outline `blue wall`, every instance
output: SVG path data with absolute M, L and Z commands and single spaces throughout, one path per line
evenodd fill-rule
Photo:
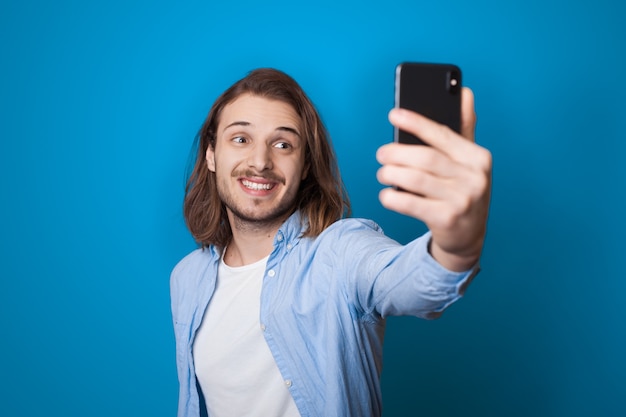
M 173 416 L 176 408 L 177 385 L 169 304 L 169 273 L 175 262 L 195 247 L 184 226 L 181 213 L 185 167 L 191 143 L 213 100 L 222 90 L 256 66 L 273 66 L 287 71 L 301 83 L 318 106 L 333 137 L 356 216 L 375 218 L 392 237 L 404 243 L 423 231 L 421 223 L 383 210 L 377 199 L 375 149 L 392 138 L 385 114 L 393 104 L 393 66 L 403 60 L 458 63 L 464 70 L 464 82 L 475 90 L 479 120 L 477 140 L 492 151 L 495 158 L 493 200 L 482 272 L 464 298 L 436 322 L 396 317 L 389 322 L 383 379 L 386 416 L 577 416 L 626 414 L 626 348 L 624 256 L 625 141 L 626 9 L 623 2 L 604 0 L 589 2 L 523 0 L 340 2 L 258 2 L 72 1 L 7 1 L 0 6 L 0 134 L 1 236 L 0 325 L 3 333 L 0 351 L 0 416 Z

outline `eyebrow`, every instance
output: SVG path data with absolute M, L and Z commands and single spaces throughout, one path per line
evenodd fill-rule
M 236 126 L 242 126 L 247 127 L 253 125 L 249 122 L 245 121 L 236 121 L 231 123 L 224 128 L 224 132 L 225 131 L 230 128 Z M 285 126 L 280 126 L 275 129 L 277 131 L 283 131 L 292 133 L 299 137 L 301 137 L 300 133 L 295 129 L 291 127 Z

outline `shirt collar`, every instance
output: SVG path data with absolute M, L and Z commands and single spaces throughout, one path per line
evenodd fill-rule
M 283 224 L 279 229 L 274 239 L 274 248 L 284 244 L 289 251 L 293 247 L 298 243 L 307 227 L 309 222 L 304 219 L 299 211 L 295 211 Z
M 279 229 L 274 238 L 273 246 L 277 247 L 284 244 L 288 251 L 297 244 L 308 226 L 308 222 L 302 216 L 299 210 L 296 210 L 283 224 Z M 208 248 L 211 255 L 219 260 L 222 254 L 220 250 L 212 244 Z

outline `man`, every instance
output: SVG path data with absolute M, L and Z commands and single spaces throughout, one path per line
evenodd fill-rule
M 284 73 L 270 69 L 258 69 L 233 85 L 216 100 L 199 134 L 197 159 L 187 184 L 184 211 L 188 227 L 202 247 L 185 257 L 172 272 L 171 289 L 180 391 L 178 416 L 269 416 L 377 416 L 381 414 L 380 378 L 385 317 L 408 314 L 433 319 L 461 296 L 476 272 L 484 238 L 489 201 L 491 169 L 491 154 L 473 142 L 475 120 L 472 91 L 465 89 L 462 94 L 462 136 L 415 113 L 395 108 L 388 118 L 398 128 L 417 135 L 432 146 L 386 144 L 376 152 L 382 166 L 376 175 L 382 184 L 398 186 L 380 191 L 380 201 L 385 207 L 423 220 L 429 228 L 429 233 L 404 246 L 386 237 L 374 222 L 347 218 L 350 207 L 326 131 L 315 108 L 296 82 Z

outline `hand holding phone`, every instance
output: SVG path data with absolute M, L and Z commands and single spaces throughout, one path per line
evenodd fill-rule
M 460 132 L 461 118 L 461 71 L 458 66 L 450 64 L 402 63 L 396 67 L 395 82 L 395 106 L 417 112 L 430 119 L 447 126 L 458 133 Z M 398 143 L 417 144 L 426 144 L 421 139 L 394 127 L 394 141 Z
M 397 108 L 388 113 L 389 120 L 396 129 L 395 143 L 385 144 L 377 150 L 377 159 L 381 166 L 376 175 L 381 184 L 392 186 L 380 191 L 379 198 L 384 207 L 423 221 L 431 232 L 430 253 L 443 267 L 455 271 L 464 271 L 475 265 L 480 255 L 485 236 L 490 197 L 492 160 L 491 152 L 474 142 L 474 130 L 476 119 L 474 108 L 474 96 L 471 90 L 461 86 L 461 73 L 456 66 L 425 64 L 403 64 L 397 68 L 396 89 L 396 106 L 413 111 L 401 111 Z M 404 143 L 423 143 L 431 146 L 408 146 Z M 451 129 L 441 129 L 440 124 L 446 125 Z

